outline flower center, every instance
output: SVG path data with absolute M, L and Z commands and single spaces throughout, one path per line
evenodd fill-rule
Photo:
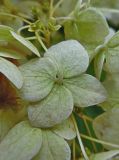
M 63 77 L 57 74 L 55 79 L 55 83 L 60 84 L 58 85 L 63 85 Z

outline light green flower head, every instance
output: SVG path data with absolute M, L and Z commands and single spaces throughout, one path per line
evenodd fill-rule
M 93 105 L 98 104 L 102 102 L 106 99 L 106 94 L 105 90 L 99 81 L 95 78 L 90 75 L 86 74 L 85 73 L 89 64 L 89 59 L 87 51 L 84 48 L 78 41 L 72 40 L 67 40 L 69 41 L 64 41 L 55 45 L 48 49 L 43 58 L 38 58 L 34 59 L 27 63 L 21 66 L 20 69 L 23 75 L 24 81 L 23 86 L 21 90 L 23 98 L 31 103 L 28 109 L 28 116 L 32 125 L 36 127 L 46 128 L 51 127 L 62 122 L 64 120 L 68 118 L 71 114 L 73 110 L 73 106 L 82 107 L 87 107 Z
M 68 119 L 61 124 L 51 129 L 43 130 L 39 128 L 35 128 L 30 125 L 28 121 L 23 121 L 14 126 L 8 133 L 0 144 L 0 160 L 17 160 L 15 159 L 22 160 L 54 160 L 52 159 L 59 160 L 70 160 L 71 158 L 71 153 L 70 148 L 66 140 L 70 140 L 76 137 L 75 133 L 71 119 Z

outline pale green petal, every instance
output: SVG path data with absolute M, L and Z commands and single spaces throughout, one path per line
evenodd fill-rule
M 112 150 L 110 151 L 99 153 L 96 154 L 91 156 L 90 159 L 91 160 L 119 160 L 119 150 Z
M 15 111 L 11 109 L 4 110 L 0 110 L 0 142 L 3 138 L 14 125 L 24 118 L 26 114 L 26 110 L 25 107 L 17 111 Z
M 109 0 L 102 1 L 98 0 L 91 0 L 91 5 L 95 6 L 96 7 L 112 8 L 116 8 L 114 9 L 119 8 L 119 0 L 113 0 L 115 1 Z
M 119 44 L 118 40 L 119 38 L 119 32 L 116 32 L 114 36 L 112 37 L 108 43 L 108 47 L 113 48 L 118 46 Z
M 53 127 L 52 131 L 61 137 L 66 138 L 64 139 L 70 140 L 76 137 L 76 133 L 75 128 L 73 122 L 71 118 L 68 119 L 64 121 L 60 124 Z
M 5 59 L 0 57 L 0 72 L 6 76 L 16 87 L 20 89 L 22 87 L 23 83 L 23 79 L 21 73 L 17 67 L 12 63 Z
M 115 34 L 115 30 L 113 28 L 109 28 L 109 33 L 106 37 L 105 39 L 105 43 L 109 43 L 108 42 Z
M 115 108 L 117 107 L 113 108 L 114 109 L 110 110 L 99 116 L 93 121 L 93 127 L 97 137 L 100 139 L 105 141 L 108 142 L 119 145 L 119 108 Z M 105 145 L 105 148 L 110 149 L 110 148 L 112 149 L 116 149 L 114 148 L 110 146 L 110 147 Z
M 47 57 L 51 57 L 56 64 L 60 75 L 61 76 L 65 78 L 67 78 L 79 75 L 84 72 L 85 72 L 89 64 L 89 59 L 87 51 L 84 48 L 78 41 L 72 40 L 67 40 L 69 41 L 64 41 L 57 44 L 48 49 L 48 50 L 45 55 Z
M 117 32 L 110 40 L 107 45 L 108 50 L 106 54 L 106 63 L 105 67 L 106 65 L 106 70 L 111 73 L 119 73 L 119 32 Z
M 94 66 L 96 76 L 99 80 L 101 77 L 101 76 L 104 64 L 105 59 L 105 55 L 103 51 L 102 53 L 100 53 L 95 57 Z
M 111 74 L 107 75 L 106 79 L 103 84 L 106 89 L 108 94 L 107 96 L 107 100 L 103 103 L 100 105 L 102 106 L 104 110 L 113 109 L 111 108 L 118 107 L 119 109 L 119 75 L 117 74 L 109 75 Z
M 66 16 L 72 12 L 72 9 L 73 11 L 76 5 L 77 7 L 77 0 L 62 0 L 61 6 L 60 4 L 59 6 L 55 11 L 55 13 L 54 13 L 57 18 L 57 16 L 60 17 Z M 58 2 L 60 0 L 57 0 L 57 4 Z
M 106 95 L 107 95 L 105 90 L 101 83 L 94 77 L 90 75 L 86 74 L 82 75 L 81 76 L 70 79 L 66 79 L 64 80 L 64 84 L 71 92 L 74 99 L 74 104 L 78 107 L 86 107 L 98 104 L 106 100 Z
M 107 45 L 108 43 L 115 33 L 113 29 L 110 28 L 110 32 L 106 38 L 105 39 L 105 44 L 98 46 L 95 50 L 96 54 L 94 62 L 94 67 L 95 73 L 97 78 L 100 79 L 101 77 L 102 71 L 103 71 L 106 58 L 106 54 L 108 54 L 108 49 Z
M 54 80 L 56 76 L 56 72 L 57 72 L 55 67 L 51 60 L 50 60 L 47 58 L 40 58 L 42 59 L 37 58 L 39 59 L 34 59 L 23 65 L 20 68 L 21 71 L 24 79 L 24 83 L 22 89 L 21 88 L 22 96 L 23 98 L 29 101 L 39 101 L 48 95 L 51 90 L 52 89 L 54 84 Z
M 21 36 L 12 31 L 10 31 L 13 37 L 17 40 L 22 44 L 25 46 L 35 54 L 39 57 L 40 57 L 39 51 L 38 50 L 32 43 Z
M 68 118 L 72 112 L 73 108 L 73 101 L 72 96 L 70 91 L 68 90 L 63 86 L 57 86 L 59 85 L 55 86 L 49 95 L 44 100 L 40 102 L 30 106 L 28 109 L 28 114 L 31 124 L 36 127 L 43 127 L 41 128 L 51 127 L 62 122 L 64 120 Z
M 12 128 L 4 139 L 0 144 L 0 160 L 19 160 L 29 160 L 31 159 L 37 154 L 41 147 L 42 143 L 42 134 L 41 130 L 36 128 L 32 128 L 27 121 L 26 122 L 22 122 L 18 124 L 13 128 Z
M 50 131 L 46 130 L 44 130 L 43 132 L 42 130 L 43 138 L 43 144 L 41 149 L 37 156 L 34 158 L 32 159 L 35 160 L 70 160 L 71 156 L 71 153 L 70 148 L 67 143 L 64 139 L 58 136 Z
M 77 17 L 74 18 L 77 20 L 71 20 L 66 22 L 64 26 L 65 35 L 66 39 L 75 39 L 79 41 L 80 41 L 81 45 L 82 43 L 90 53 L 89 54 L 92 58 L 94 54 L 94 50 L 96 47 L 104 42 L 105 38 L 109 33 L 109 28 L 107 24 L 106 20 L 102 13 L 93 8 L 89 8 L 85 10 L 81 12 L 80 11 Z

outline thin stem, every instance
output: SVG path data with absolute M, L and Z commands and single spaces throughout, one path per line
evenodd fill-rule
M 47 51 L 47 49 L 42 40 L 38 32 L 35 32 L 36 37 L 39 42 L 45 51 Z
M 73 17 L 74 11 L 72 11 L 65 17 L 56 17 L 56 20 L 61 20 L 63 21 L 59 24 L 63 25 L 67 20 L 75 20 L 75 19 L 74 15 Z
M 119 145 L 118 145 L 111 143 L 100 140 L 96 139 L 92 137 L 91 137 L 81 134 L 81 137 L 87 139 L 91 141 L 93 141 L 97 143 L 99 143 L 103 145 L 112 146 L 110 147 L 118 148 L 119 150 Z
M 34 40 L 38 38 L 35 36 L 31 37 L 25 37 L 25 39 L 30 40 Z M 44 40 L 46 40 L 44 38 L 40 36 L 41 39 Z
M 73 160 L 76 160 L 76 149 L 75 142 L 75 138 L 73 141 Z
M 25 39 L 29 40 L 33 40 L 38 39 L 34 36 L 32 37 L 26 37 Z
M 22 17 L 8 13 L 6 13 L 0 12 L 0 15 L 7 16 L 15 18 L 19 18 L 20 19 L 26 23 L 31 24 L 31 22 Z
M 52 17 L 55 11 L 60 5 L 60 3 L 61 5 L 64 0 L 59 0 L 52 10 L 51 15 Z
M 29 25 L 25 25 L 27 26 L 23 26 L 16 31 L 18 32 L 16 33 L 21 34 L 21 31 L 27 28 L 29 28 Z
M 23 17 L 25 19 L 34 20 L 32 18 L 27 15 L 22 13 L 18 13 L 17 16 Z
M 50 0 L 50 6 L 49 17 L 52 17 L 53 6 L 54 0 Z
M 92 137 L 89 127 L 85 118 L 83 118 L 84 123 L 86 127 L 87 131 L 90 137 L 91 135 Z M 93 141 L 91 142 L 96 153 L 97 150 L 94 142 Z
M 86 0 L 88 1 L 83 3 L 82 2 L 81 9 L 84 8 L 88 8 L 90 5 L 90 0 Z
M 83 119 L 83 118 L 91 122 L 94 120 L 92 118 L 87 116 L 88 115 L 78 114 L 79 117 Z
M 75 118 L 72 116 L 72 118 L 75 128 L 77 135 L 77 136 L 81 149 L 82 152 L 85 160 L 89 160 L 89 159 L 86 153 L 84 146 L 82 142 L 78 128 Z
M 57 17 L 54 19 L 59 20 L 74 20 L 74 18 L 72 17 Z
M 106 8 L 102 8 L 96 7 L 96 9 L 104 13 L 104 14 L 108 12 L 115 13 L 115 14 L 119 14 L 119 10 L 115 9 Z

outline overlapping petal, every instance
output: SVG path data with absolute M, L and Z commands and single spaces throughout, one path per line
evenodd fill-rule
M 119 75 L 117 74 L 112 74 L 114 75 L 107 74 L 106 80 L 104 82 L 104 84 L 103 82 L 105 88 L 106 88 L 108 94 L 107 97 L 106 101 L 100 105 L 102 106 L 104 110 L 113 109 L 111 108 L 118 107 L 119 109 Z
M 6 159 L 13 160 L 17 160 L 15 159 L 24 160 L 29 160 L 31 159 L 37 154 L 41 147 L 42 143 L 42 135 L 41 130 L 36 128 L 32 128 L 27 121 L 25 121 L 18 124 L 13 128 L 10 131 L 4 139 L 0 144 L 0 159 L 3 160 L 8 160 Z
M 48 50 L 45 55 L 45 57 L 49 57 L 52 58 L 56 65 L 58 69 L 59 75 L 60 75 L 64 78 L 69 78 L 75 76 L 80 75 L 80 74 L 85 72 L 89 64 L 89 59 L 87 51 L 84 48 L 78 41 L 72 40 L 66 40 L 68 41 L 64 41 L 57 44 L 48 49 Z
M 74 100 L 74 104 L 79 107 L 87 107 L 89 106 L 98 104 L 102 102 L 106 99 L 107 94 L 104 88 L 100 82 L 94 77 L 90 75 L 86 74 L 83 74 L 83 75 L 69 79 L 65 79 L 64 82 L 65 87 L 67 87 L 71 92 Z
M 42 130 L 43 140 L 43 144 L 41 149 L 37 156 L 32 159 L 34 160 L 70 160 L 71 156 L 71 152 L 69 146 L 66 141 L 62 138 L 53 133 L 49 130 L 44 130 L 43 132 Z
M 72 112 L 73 108 L 73 99 L 70 91 L 63 86 L 60 86 L 56 85 L 51 92 L 45 99 L 40 102 L 33 105 L 33 103 L 28 109 L 28 114 L 31 124 L 36 127 L 46 128 L 47 127 L 51 127 L 62 122 L 64 120 L 68 118 Z
M 106 69 L 109 73 L 113 74 L 115 73 L 119 73 L 119 32 L 117 32 L 109 41 L 107 45 L 108 51 L 107 49 L 106 58 Z
M 20 69 L 24 78 L 24 82 L 23 86 L 21 90 L 23 98 L 29 101 L 39 101 L 48 95 L 49 93 L 52 89 L 54 84 L 54 80 L 56 76 L 57 71 L 55 66 L 51 60 L 47 58 L 42 58 L 40 59 L 36 59 L 32 60 L 29 62 L 21 66 Z
M 113 109 L 108 111 L 101 115 L 97 117 L 96 118 L 93 123 L 94 130 L 96 134 L 96 136 L 100 139 L 105 141 L 108 142 L 115 144 L 117 144 L 119 146 L 119 124 L 118 126 L 119 122 L 119 108 L 115 108 L 117 107 L 113 108 Z M 109 146 L 105 145 L 106 148 L 109 149 L 116 149 L 112 146 Z M 119 147 L 117 148 L 119 149 Z
M 73 122 L 71 118 L 67 119 L 60 124 L 57 125 L 52 128 L 52 131 L 61 137 L 62 137 L 68 140 L 74 139 L 76 136 L 76 132 Z

